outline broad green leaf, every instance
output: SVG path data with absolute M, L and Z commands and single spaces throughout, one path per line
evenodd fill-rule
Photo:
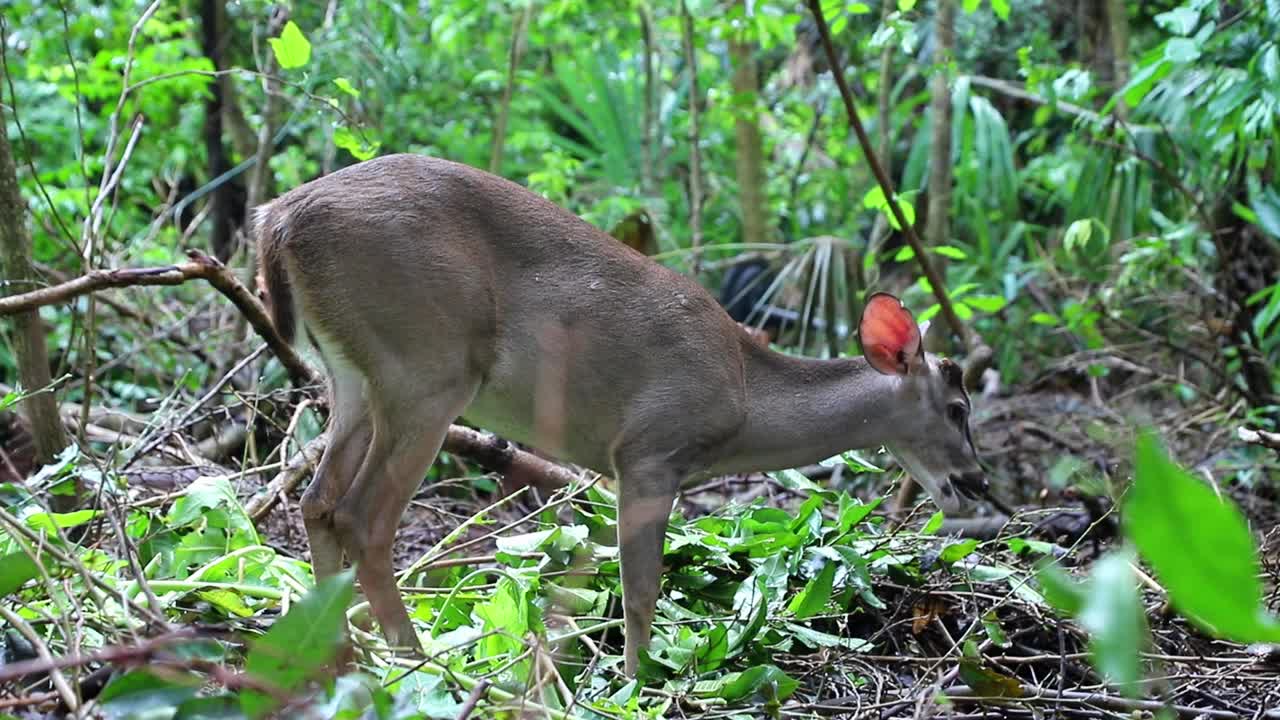
M 730 702 L 743 700 L 754 695 L 758 695 L 769 701 L 778 702 L 785 700 L 799 687 L 799 682 L 774 665 L 762 665 L 753 667 L 745 671 L 725 676 L 720 692 L 720 697 Z
M 1121 91 L 1125 102 L 1131 106 L 1138 106 L 1158 81 L 1164 78 L 1174 68 L 1173 64 L 1167 61 L 1162 55 L 1150 64 L 1143 64 L 1125 87 Z M 1109 111 L 1109 107 L 1103 110 Z
M 841 459 L 848 468 L 856 473 L 883 473 L 884 469 L 868 461 L 864 458 L 856 451 L 847 451 L 840 456 Z
M 1173 62 L 1182 64 L 1192 62 L 1199 58 L 1201 54 L 1200 46 L 1195 40 L 1188 38 L 1173 38 L 1168 40 L 1165 49 L 1165 57 L 1169 60 Z
M 936 533 L 941 526 L 944 520 L 944 513 L 939 510 L 933 514 L 922 529 L 921 533 L 925 535 L 931 535 Z
M 260 543 L 256 529 L 241 505 L 229 481 L 221 477 L 200 477 L 190 484 L 183 496 L 176 500 L 168 515 L 168 525 L 180 527 L 197 524 L 204 524 L 226 529 L 234 544 L 240 546 Z
M 868 4 L 861 2 L 853 2 L 848 5 L 847 10 L 850 14 L 856 15 L 867 14 L 871 12 L 871 8 Z
M 1280 621 L 1264 611 L 1258 554 L 1245 519 L 1233 503 L 1225 499 L 1169 459 L 1154 436 L 1148 432 L 1138 439 L 1134 480 L 1123 505 L 1123 531 L 1154 570 L 1175 608 L 1212 634 L 1239 642 L 1280 642 Z
M 826 494 L 827 489 L 815 483 L 802 473 L 793 469 L 766 473 L 777 481 L 785 488 L 806 493 Z
M 892 261 L 899 262 L 906 262 L 914 258 L 915 255 L 914 248 L 908 245 L 904 245 L 896 251 Z
M 253 641 L 245 665 L 245 672 L 288 693 L 297 689 L 321 668 L 335 657 L 345 636 L 346 612 L 353 595 L 353 572 L 349 570 L 322 580 L 282 617 L 274 623 L 265 635 Z M 241 709 L 252 718 L 262 717 L 274 709 L 278 703 L 272 696 L 247 688 L 241 695 Z
M 940 245 L 932 248 L 932 251 L 942 256 L 958 260 L 963 260 L 967 258 L 967 254 L 961 249 L 953 246 L 945 245 Z
M 1157 14 L 1154 18 L 1158 26 L 1167 31 L 1177 35 L 1188 36 L 1194 32 L 1199 23 L 1199 12 L 1191 7 L 1182 6 L 1170 11 Z
M 803 590 L 793 599 L 788 608 L 797 618 L 804 619 L 820 613 L 824 610 L 831 596 L 833 582 L 837 566 L 835 562 L 827 561 L 820 572 L 808 582 Z
M 858 523 L 862 522 L 881 503 L 882 498 L 877 497 L 867 504 L 853 499 L 847 494 L 842 493 L 838 502 L 838 529 L 841 534 L 846 533 Z
M 1066 250 L 1071 251 L 1075 251 L 1078 245 L 1082 249 L 1088 244 L 1093 228 L 1093 223 L 1091 219 L 1083 219 L 1075 221 L 1069 225 L 1063 237 L 1063 245 Z
M 1021 684 L 1017 679 L 1005 675 L 989 667 L 983 662 L 975 642 L 971 639 L 965 642 L 958 670 L 959 677 L 972 688 L 977 695 L 985 697 L 1021 697 L 1024 693 Z
M 862 638 L 847 637 L 819 631 L 797 623 L 786 623 L 787 631 L 803 644 L 814 649 L 830 647 L 838 647 L 856 652 L 867 652 L 874 648 L 873 644 Z
M 213 588 L 196 592 L 197 596 L 228 613 L 240 617 L 249 617 L 254 614 L 254 610 L 248 606 L 240 595 L 225 588 Z
M 962 6 L 965 13 L 972 13 L 976 11 L 980 4 L 980 0 L 964 0 Z
M 1079 623 L 1090 633 L 1090 646 L 1093 663 L 1100 673 L 1127 695 L 1136 695 L 1139 691 L 1138 683 L 1142 678 L 1139 654 L 1146 640 L 1145 616 L 1127 553 L 1110 553 L 1095 565 L 1078 616 Z
M 85 523 L 100 515 L 100 510 L 86 509 L 65 513 L 54 513 L 42 512 L 33 514 L 25 518 L 26 523 L 34 529 L 51 532 L 56 528 L 71 528 Z
M 283 69 L 292 69 L 304 66 L 309 62 L 311 51 L 311 45 L 298 26 L 292 21 L 288 21 L 277 38 L 269 38 L 268 40 L 279 66 Z
M 1003 297 L 995 295 L 974 295 L 963 299 L 963 303 L 975 309 L 987 313 L 996 313 L 1005 307 L 1006 301 Z
M 200 678 L 183 673 L 170 672 L 161 677 L 146 669 L 139 669 L 128 672 L 113 679 L 98 697 L 103 716 L 111 720 L 133 720 L 137 718 L 162 717 L 172 717 L 174 708 L 195 696 L 201 684 Z
M 340 90 L 353 97 L 358 99 L 360 96 L 360 91 L 352 85 L 348 79 L 343 77 L 336 77 L 333 82 Z
M 1046 564 L 1037 572 L 1037 579 L 1040 584 L 1043 595 L 1049 604 L 1068 615 L 1075 616 L 1080 612 L 1085 600 L 1085 591 L 1081 584 L 1074 580 L 1058 567 L 1054 565 Z
M 899 11 L 905 13 L 911 11 L 917 5 L 917 0 L 898 0 L 898 5 Z
M 939 560 L 944 563 L 949 564 L 953 564 L 963 559 L 972 553 L 976 549 L 979 540 L 971 538 L 947 545 L 939 555 Z
M 999 19 L 1008 21 L 1010 12 L 1010 4 L 1009 0 L 991 0 L 991 4 L 993 11 Z
M 339 126 L 334 129 L 333 139 L 335 146 L 345 150 L 358 160 L 368 160 L 376 155 L 380 147 L 380 141 L 367 141 L 362 138 L 358 138 L 350 129 L 344 126 Z
M 38 577 L 39 569 L 37 565 L 25 551 L 18 551 L 0 556 L 0 599 L 15 591 L 31 579 Z
M 419 671 L 405 674 L 403 668 L 392 666 L 388 671 L 389 676 L 405 676 L 391 687 L 399 704 L 420 712 L 432 720 L 452 720 L 458 717 L 462 708 L 462 703 L 454 699 L 449 684 L 445 682 L 443 676 Z M 409 717 L 397 715 L 396 717 Z
M 730 628 L 724 623 L 715 623 L 703 636 L 702 641 L 697 651 L 698 665 L 699 670 L 713 670 L 718 668 L 723 662 L 730 649 Z
M 1029 318 L 1031 322 L 1041 325 L 1053 326 L 1060 325 L 1061 323 L 1060 319 L 1051 314 L 1042 312 L 1035 313 Z
M 983 615 L 981 619 L 983 627 L 985 633 L 992 643 L 999 647 L 1004 648 L 1010 647 L 1011 643 L 1002 627 L 994 610 L 990 610 Z
M 1280 193 L 1269 187 L 1263 187 L 1254 192 L 1250 192 L 1250 207 L 1256 216 L 1253 222 L 1275 240 L 1280 242 Z

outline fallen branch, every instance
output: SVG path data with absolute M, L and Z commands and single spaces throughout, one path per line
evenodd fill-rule
M 1242 442 L 1264 446 L 1273 450 L 1280 451 L 1280 433 L 1241 427 L 1237 429 L 1237 436 Z
M 277 332 L 261 302 L 224 264 L 200 251 L 187 252 L 192 261 L 178 265 L 147 268 L 127 268 L 93 271 L 69 281 L 23 294 L 0 298 L 0 317 L 44 306 L 67 302 L 76 297 L 105 289 L 135 286 L 172 286 L 199 279 L 207 281 L 232 302 L 285 367 L 295 385 L 305 388 L 322 384 L 322 380 L 315 372 Z M 451 425 L 444 444 L 445 451 L 474 461 L 490 470 L 502 474 L 513 486 L 527 485 L 547 489 L 563 487 L 578 477 L 573 471 L 525 451 L 498 437 L 462 426 Z
M 328 443 L 328 435 L 324 434 L 314 439 L 301 449 L 269 483 L 264 491 L 252 497 L 246 505 L 246 512 L 253 521 L 259 521 L 268 514 L 281 498 L 292 492 L 301 481 L 318 463 Z
M 0 317 L 44 306 L 66 302 L 76 297 L 105 289 L 135 286 L 175 286 L 198 278 L 209 282 L 237 307 L 284 366 L 296 385 L 313 385 L 321 382 L 319 377 L 283 339 L 273 326 L 263 305 L 245 285 L 221 262 L 197 250 L 187 252 L 190 262 L 178 265 L 144 268 L 129 268 L 94 270 L 67 282 L 18 295 L 0 298 Z
M 993 702 L 1003 705 L 1013 702 L 1030 704 L 1038 702 L 1066 705 L 1081 705 L 1126 712 L 1171 710 L 1179 716 L 1193 718 L 1209 718 L 1219 720 L 1237 720 L 1247 717 L 1280 720 L 1280 710 L 1267 710 L 1257 714 L 1245 715 L 1234 711 L 1181 705 L 1154 700 L 1133 699 L 1104 693 L 1066 690 L 1060 691 L 1025 684 L 1021 686 L 1022 696 L 996 698 L 983 696 L 979 691 L 967 686 L 955 686 L 944 691 L 945 698 L 954 702 L 975 703 Z

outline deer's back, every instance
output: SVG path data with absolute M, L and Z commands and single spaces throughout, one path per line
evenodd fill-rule
M 481 388 L 466 417 L 513 439 L 529 442 L 574 461 L 607 471 L 606 449 L 631 426 L 714 401 L 733 412 L 741 392 L 740 332 L 712 297 L 695 282 L 644 257 L 573 215 L 518 185 L 463 165 L 423 156 L 393 155 L 355 165 L 297 188 L 275 201 L 271 210 L 284 225 L 284 250 L 307 324 L 351 361 L 370 368 L 390 354 L 427 376 L 456 367 L 446 360 L 465 351 L 468 369 Z

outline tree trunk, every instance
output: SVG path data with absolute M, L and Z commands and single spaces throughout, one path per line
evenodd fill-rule
M 0 257 L 7 294 L 17 294 L 33 289 L 37 279 L 31 260 L 31 242 L 25 223 L 25 206 L 19 190 L 15 166 L 7 136 L 0 132 Z M 36 309 L 14 315 L 12 342 L 22 388 L 28 392 L 38 391 L 52 384 L 43 324 Z M 52 392 L 42 392 L 23 400 L 21 407 L 32 429 L 36 460 L 42 464 L 51 463 L 68 444 L 59 416 L 56 399 Z M 0 104 L 0 128 L 6 127 L 5 109 Z
M 643 124 L 641 140 L 642 169 L 641 186 L 643 193 L 647 195 L 654 193 L 654 130 L 656 126 L 655 77 L 653 62 L 654 43 L 652 14 L 647 2 L 640 2 L 639 13 L 643 45 L 644 90 L 643 107 Z
M 950 229 L 949 224 L 952 178 L 952 100 L 949 84 L 950 70 L 949 66 L 953 59 L 955 7 L 954 0 L 937 0 L 935 20 L 935 73 L 931 81 L 931 145 L 927 216 L 924 241 L 928 248 L 948 243 Z
M 756 59 L 756 43 L 736 36 L 730 42 L 730 50 L 733 66 L 732 84 L 735 98 L 736 173 L 742 217 L 742 243 L 756 244 L 768 242 L 765 219 L 766 203 L 764 184 L 762 140 L 758 118 L 759 77 Z M 740 99 L 750 98 L 749 106 Z
M 210 95 L 205 105 L 204 141 L 208 165 L 209 181 L 214 181 L 230 168 L 223 142 L 224 85 L 218 77 L 209 86 Z M 226 262 L 233 251 L 231 215 L 233 204 L 230 194 L 231 186 L 227 183 L 221 183 L 213 191 L 210 197 L 212 228 L 210 239 L 210 247 L 215 257 Z M 213 65 L 215 71 L 224 70 L 225 41 L 223 0 L 201 0 L 201 16 L 203 52 Z
M 689 124 L 688 135 L 690 162 L 689 191 L 691 246 L 693 252 L 692 273 L 695 277 L 700 273 L 702 261 L 701 248 L 703 239 L 701 217 L 703 199 L 701 166 L 699 117 L 701 100 L 698 88 L 696 53 L 696 43 L 693 31 L 693 20 L 686 3 L 681 1 L 682 29 L 682 42 L 685 59 L 686 69 L 689 74 Z

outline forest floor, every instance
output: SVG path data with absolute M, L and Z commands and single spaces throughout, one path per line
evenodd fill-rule
M 1089 661 L 1089 640 L 1079 627 L 1054 615 L 1025 580 L 1045 555 L 1081 575 L 1104 551 L 1120 544 L 1118 516 L 1107 497 L 1130 477 L 1134 427 L 1160 426 L 1174 456 L 1237 503 L 1258 533 L 1269 608 L 1280 609 L 1280 502 L 1275 481 L 1259 477 L 1218 487 L 1222 477 L 1251 477 L 1230 464 L 1242 445 L 1224 419 L 1239 411 L 1213 402 L 1178 405 L 1131 375 L 1112 376 L 1110 384 L 1097 386 L 1078 376 L 1061 374 L 975 399 L 974 436 L 999 496 L 1018 511 L 1008 520 L 983 507 L 969 520 L 949 520 L 942 531 L 981 538 L 987 560 L 958 585 L 953 573 L 934 568 L 914 579 L 878 578 L 875 590 L 885 607 L 838 618 L 839 634 L 869 641 L 857 651 L 833 646 L 819 652 L 775 653 L 772 661 L 802 683 L 783 709 L 788 713 L 874 717 L 917 717 L 943 693 L 961 717 L 1137 717 L 1163 707 L 1182 717 L 1229 718 L 1280 717 L 1280 647 L 1243 645 L 1210 639 L 1171 610 L 1154 579 L 1144 575 L 1144 602 L 1152 637 L 1143 657 L 1149 701 L 1126 697 L 1112 691 Z M 397 566 L 404 568 L 495 499 L 462 483 L 425 484 L 401 524 L 396 549 Z M 744 505 L 761 500 L 772 506 L 794 510 L 806 497 L 765 475 L 725 478 L 685 490 L 678 508 L 685 518 L 697 518 L 735 503 Z M 297 557 L 308 557 L 296 496 L 273 512 L 263 528 L 272 544 Z M 522 499 L 491 516 L 497 525 L 513 522 L 539 505 L 535 499 Z M 886 488 L 853 485 L 839 472 L 821 481 L 870 499 Z M 904 527 L 920 527 L 933 511 L 930 503 L 917 503 L 904 509 Z M 985 661 L 958 659 L 966 639 L 974 639 Z M 494 552 L 493 540 L 469 551 L 479 556 Z M 683 712 L 697 717 L 698 704 L 690 703 Z M 998 697 L 1021 696 L 1013 705 Z M 477 526 L 471 536 L 489 531 Z

